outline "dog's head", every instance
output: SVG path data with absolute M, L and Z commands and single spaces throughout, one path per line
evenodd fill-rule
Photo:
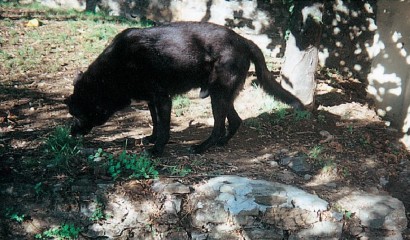
M 74 93 L 65 99 L 64 102 L 68 107 L 69 112 L 73 117 L 73 121 L 71 125 L 71 135 L 75 136 L 80 135 L 86 135 L 91 131 L 93 127 L 101 125 L 105 123 L 109 118 L 111 114 L 108 109 L 103 107 L 104 105 L 98 98 L 98 89 L 88 86 L 82 82 L 82 74 L 75 79 L 74 84 Z

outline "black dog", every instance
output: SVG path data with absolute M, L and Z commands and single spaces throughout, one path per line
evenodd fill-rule
M 154 155 L 161 155 L 169 139 L 172 96 L 183 93 L 195 88 L 201 88 L 201 97 L 211 96 L 212 109 L 214 117 L 214 127 L 209 138 L 200 144 L 191 148 L 193 153 L 202 153 L 210 147 L 216 145 L 224 145 L 236 132 L 242 121 L 234 108 L 234 100 L 245 81 L 251 60 L 255 65 L 257 77 L 264 90 L 296 108 L 303 108 L 302 103 L 278 84 L 268 70 L 261 50 L 252 42 L 242 37 L 231 30 L 214 24 L 204 23 L 185 22 L 144 29 L 127 29 L 117 35 L 111 43 L 88 68 L 86 72 L 80 75 L 74 82 L 74 93 L 66 99 L 70 114 L 74 116 L 74 122 L 71 129 L 72 135 L 87 134 L 93 127 L 105 123 L 113 113 L 125 107 L 130 104 L 131 99 L 147 101 L 154 125 L 152 135 L 144 138 L 144 142 L 155 143 L 150 153 Z M 225 124 L 227 118 L 229 125 L 226 133 Z

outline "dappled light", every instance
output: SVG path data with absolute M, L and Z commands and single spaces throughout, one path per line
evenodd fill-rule
M 393 4 L 382 1 L 378 7 L 378 28 L 374 39 L 374 43 L 369 52 L 373 60 L 372 67 L 367 79 L 369 83 L 368 89 L 369 95 L 375 99 L 375 104 L 377 112 L 388 120 L 391 125 L 396 127 L 404 134 L 403 141 L 407 146 L 410 146 L 408 139 L 409 123 L 408 125 L 409 112 L 408 110 L 410 106 L 408 101 L 409 89 L 409 50 L 407 45 L 408 37 L 408 23 L 404 21 L 401 13 L 410 7 L 409 2 L 398 2 Z
M 365 79 L 371 64 L 367 48 L 372 45 L 372 38 L 375 33 L 376 28 L 374 23 L 376 18 L 375 1 L 326 1 L 323 18 L 323 36 L 320 44 L 319 61 L 321 66 L 325 66 L 337 69 L 343 74 L 349 76 L 357 76 L 362 79 Z

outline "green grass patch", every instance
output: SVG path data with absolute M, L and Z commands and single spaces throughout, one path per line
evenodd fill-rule
M 35 236 L 36 239 L 50 239 L 65 240 L 78 239 L 79 237 L 79 233 L 81 232 L 81 228 L 77 227 L 76 228 L 74 224 L 64 224 L 59 227 L 50 229 L 45 231 L 42 233 Z
M 70 135 L 70 131 L 69 127 L 59 126 L 50 134 L 46 140 L 44 145 L 46 154 L 51 157 L 52 161 L 52 166 L 59 167 L 68 168 L 70 161 L 77 157 L 80 153 L 80 149 L 82 146 L 82 140 L 80 139 L 74 138 Z
M 191 103 L 190 99 L 187 96 L 183 95 L 177 95 L 173 97 L 172 103 L 175 114 L 177 117 L 180 116 L 184 115 L 184 114 L 188 109 Z
M 96 221 L 105 220 L 111 217 L 111 215 L 104 212 L 105 210 L 105 206 L 102 201 L 97 199 L 96 203 L 96 207 L 89 219 L 90 220 L 96 222 Z
M 310 120 L 312 116 L 312 113 L 308 111 L 300 110 L 295 110 L 293 113 L 294 120 L 297 121 Z
M 19 223 L 22 223 L 25 219 L 26 218 L 25 214 L 22 214 L 18 212 L 12 207 L 8 207 L 3 215 L 7 218 L 11 220 L 15 221 Z
M 55 78 L 53 77 L 68 69 L 80 69 L 84 68 L 90 64 L 90 59 L 95 59 L 103 50 L 114 37 L 117 34 L 124 29 L 130 27 L 148 27 L 153 25 L 153 22 L 146 20 L 138 22 L 119 17 L 109 16 L 102 14 L 93 14 L 80 12 L 73 10 L 59 10 L 48 8 L 39 4 L 21 4 L 14 2 L 0 2 L 2 8 L 7 12 L 7 8 L 21 13 L 20 20 L 15 21 L 6 18 L 0 22 L 1 32 L 0 37 L 1 50 L 0 51 L 0 61 L 2 64 L 2 74 L 5 76 L 3 81 L 12 80 L 21 78 L 22 74 L 29 74 L 33 75 L 44 74 L 49 78 Z M 26 22 L 34 18 L 38 19 L 42 24 L 38 27 L 23 27 Z M 57 19 L 60 21 L 44 21 Z
M 148 156 L 144 154 L 128 154 L 126 150 L 124 150 L 117 156 L 105 152 L 101 149 L 99 149 L 94 155 L 90 155 L 88 159 L 95 164 L 94 162 L 99 162 L 103 159 L 105 159 L 107 164 L 108 172 L 114 180 L 116 180 L 121 177 L 128 179 L 140 179 L 157 178 L 159 174 L 157 170 L 157 163 Z
M 171 166 L 170 168 L 169 166 L 169 171 L 172 176 L 175 176 L 184 177 L 188 175 L 192 172 L 191 168 L 187 166 Z
M 308 155 L 309 158 L 316 160 L 320 159 L 323 152 L 323 147 L 319 145 L 314 146 L 309 152 Z

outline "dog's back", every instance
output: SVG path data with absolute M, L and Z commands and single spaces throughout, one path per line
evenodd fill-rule
M 100 56 L 101 59 L 121 59 L 118 64 L 118 68 L 123 68 L 123 72 L 128 72 L 127 81 L 138 81 L 138 85 L 148 82 L 154 81 L 160 87 L 164 89 L 171 95 L 179 94 L 200 87 L 208 88 L 217 80 L 218 62 L 236 59 L 230 65 L 239 65 L 243 69 L 248 70 L 250 60 L 246 40 L 231 30 L 217 25 L 206 23 L 198 23 L 188 22 L 186 23 L 175 23 L 157 27 L 144 29 L 127 29 L 116 37 L 111 45 Z

